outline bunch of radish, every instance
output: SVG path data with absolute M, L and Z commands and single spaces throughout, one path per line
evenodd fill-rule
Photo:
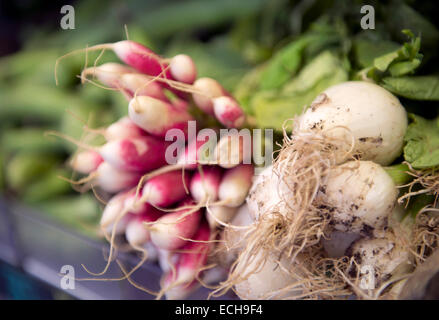
M 303 114 L 294 119 L 292 130 L 285 129 L 283 145 L 273 164 L 256 177 L 247 199 L 248 217 L 245 229 L 233 224 L 225 228 L 226 251 L 233 255 L 231 269 L 228 279 L 222 283 L 221 291 L 233 288 L 240 297 L 246 299 L 339 299 L 351 297 L 370 299 L 390 297 L 392 285 L 405 277 L 413 267 L 413 256 L 410 247 L 410 230 L 409 223 L 398 221 L 403 215 L 397 204 L 398 192 L 397 186 L 384 167 L 392 163 L 402 153 L 403 139 L 407 126 L 406 111 L 395 96 L 381 87 L 372 83 L 358 81 L 339 84 L 329 88 L 316 98 Z M 238 232 L 240 241 L 236 241 Z
M 103 232 L 111 244 L 108 265 L 115 256 L 116 240 L 123 236 L 132 248 L 142 253 L 143 261 L 157 257 L 164 272 L 158 297 L 164 295 L 169 299 L 184 298 L 203 282 L 212 283 L 219 280 L 218 275 L 225 276 L 224 272 L 207 270 L 214 248 L 218 230 L 233 218 L 237 210 L 244 202 L 251 185 L 254 169 L 252 164 L 242 164 L 242 149 L 232 150 L 229 142 L 237 138 L 233 134 L 223 137 L 215 147 L 212 160 L 202 162 L 202 147 L 207 145 L 205 140 L 189 140 L 189 123 L 194 120 L 201 130 L 203 125 L 194 115 L 193 108 L 199 108 L 208 117 L 215 118 L 219 128 L 242 128 L 246 122 L 245 114 L 233 97 L 215 79 L 197 77 L 195 64 L 189 56 L 181 54 L 169 59 L 164 59 L 139 43 L 127 40 L 109 44 L 99 45 L 86 50 L 113 50 L 123 64 L 114 62 L 87 68 L 81 74 L 82 82 L 92 82 L 102 87 L 120 92 L 128 99 L 127 116 L 105 128 L 95 129 L 84 127 L 86 134 L 101 135 L 107 140 L 104 145 L 94 146 L 66 137 L 80 148 L 70 162 L 72 168 L 84 177 L 72 183 L 82 186 L 81 190 L 96 189 L 102 197 L 107 199 L 100 223 Z M 185 142 L 176 162 L 171 164 L 168 157 L 174 150 L 167 134 L 176 130 L 181 133 Z M 103 275 L 108 266 L 105 270 L 94 275 Z

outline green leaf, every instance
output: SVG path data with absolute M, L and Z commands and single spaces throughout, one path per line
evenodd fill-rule
M 382 86 L 393 93 L 406 98 L 417 100 L 439 100 L 439 76 L 406 76 L 404 77 L 387 77 L 382 79 Z
M 269 62 L 262 76 L 260 86 L 261 90 L 266 90 L 277 89 L 287 82 L 299 69 L 302 58 L 302 52 L 308 43 L 310 38 L 304 37 L 291 43 L 276 54 Z
M 412 121 L 408 127 L 404 139 L 405 143 L 404 150 L 404 158 L 415 168 L 421 169 L 434 167 L 439 165 L 439 128 L 437 120 L 427 120 L 419 116 L 413 114 L 409 114 L 409 117 Z
M 399 62 L 391 65 L 389 69 L 389 71 L 392 77 L 396 77 L 405 75 L 410 73 L 414 71 L 421 63 L 421 59 L 416 58 L 416 59 L 409 61 Z
M 347 72 L 343 67 L 341 61 L 328 51 L 322 53 L 318 56 L 302 69 L 298 76 L 285 86 L 281 92 L 273 91 L 262 92 L 255 95 L 251 102 L 252 109 L 256 119 L 258 126 L 274 128 L 280 130 L 285 120 L 290 119 L 302 112 L 304 108 L 312 102 L 316 96 L 329 87 L 335 84 L 348 80 L 348 76 Z
M 358 38 L 354 40 L 354 50 L 355 58 L 360 67 L 365 68 L 373 65 L 374 59 L 385 55 L 398 49 L 400 46 L 396 43 L 389 41 L 373 41 L 365 39 Z

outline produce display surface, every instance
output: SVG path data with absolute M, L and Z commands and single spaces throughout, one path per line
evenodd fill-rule
M 429 1 L 398 0 L 373 3 L 318 0 L 232 1 L 227 0 L 147 1 L 108 2 L 98 25 L 90 15 L 96 4 L 80 0 L 61 8 L 61 23 L 36 30 L 24 23 L 15 49 L 7 49 L 0 59 L 0 257 L 0 298 L 11 279 L 11 267 L 73 299 L 222 300 L 369 300 L 438 299 L 439 195 L 439 28 Z M 4 12 L 31 14 L 26 8 L 10 4 Z

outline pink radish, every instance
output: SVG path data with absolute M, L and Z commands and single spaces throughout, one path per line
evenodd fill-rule
M 230 133 L 221 137 L 216 146 L 214 153 L 214 158 L 218 164 L 220 166 L 224 168 L 231 168 L 235 167 L 244 161 L 244 163 L 251 163 L 252 149 L 252 143 L 250 134 L 241 135 L 237 133 Z
M 193 98 L 196 105 L 203 111 L 210 115 L 214 115 L 214 107 L 212 99 L 218 97 L 226 95 L 226 91 L 216 80 L 209 78 L 199 78 L 194 82 L 193 86 L 195 90 L 200 93 L 193 93 Z
M 125 192 L 120 192 L 111 198 L 109 202 L 106 205 L 104 210 L 100 221 L 100 225 L 106 232 L 110 234 L 112 232 L 113 226 L 117 219 L 121 216 L 120 220 L 117 223 L 115 231 L 116 234 L 120 234 L 124 233 L 127 225 L 130 219 L 130 216 L 126 214 L 124 216 L 124 207 L 125 209 L 124 203 L 127 193 Z
M 156 76 L 163 72 L 167 65 L 167 64 L 163 62 L 162 58 L 148 48 L 140 44 L 133 41 L 128 40 L 124 40 L 109 45 L 120 59 L 125 63 L 141 72 L 149 75 Z M 165 78 L 172 79 L 169 69 L 165 73 Z
M 49 131 L 45 134 L 58 136 L 77 145 L 78 146 L 90 150 L 98 152 L 105 161 L 121 170 L 128 171 L 149 171 L 166 164 L 165 154 L 168 143 L 151 136 L 142 136 L 130 138 L 126 138 L 110 141 L 101 146 L 92 146 L 76 140 L 72 138 L 54 131 Z
M 99 66 L 87 68 L 83 70 L 80 77 L 84 80 L 87 76 L 91 76 L 96 77 L 99 81 L 105 85 L 110 87 L 115 88 L 119 87 L 120 83 L 120 77 L 124 74 L 131 73 L 135 71 L 131 68 L 122 64 L 114 63 L 106 63 Z
M 201 269 L 206 263 L 210 247 L 210 229 L 207 223 L 204 220 L 200 225 L 197 231 L 191 239 L 194 241 L 188 241 L 180 250 L 179 257 L 175 266 L 175 273 L 173 277 L 173 282 L 178 284 L 183 283 L 189 283 L 195 280 Z
M 218 197 L 219 186 L 221 179 L 222 171 L 219 167 L 215 166 L 203 166 L 200 171 L 196 172 L 193 176 L 190 183 L 190 189 L 191 195 L 195 201 L 200 202 L 204 202 L 209 200 L 209 202 L 214 202 Z
M 130 138 L 139 137 L 147 135 L 145 131 L 139 127 L 127 117 L 122 117 L 122 118 L 110 125 L 105 129 L 104 128 L 103 134 L 107 141 L 110 141 L 125 138 Z
M 126 73 L 121 76 L 120 81 L 120 85 L 121 89 L 125 90 L 130 98 L 134 97 L 135 95 L 142 96 L 148 96 L 165 101 L 169 101 L 165 94 L 161 85 L 142 74 L 134 73 Z
M 219 199 L 224 205 L 232 207 L 237 207 L 244 203 L 244 202 L 252 184 L 252 180 L 254 173 L 254 169 L 253 165 L 242 164 L 234 168 L 228 170 L 224 173 L 219 189 Z
M 70 162 L 70 166 L 71 166 L 73 170 L 83 174 L 89 174 L 97 169 L 99 165 L 103 162 L 103 160 L 99 153 L 91 150 L 88 150 L 77 153 Z
M 207 142 L 205 141 L 200 141 L 197 139 L 190 141 L 187 146 L 184 153 L 177 161 L 177 165 L 184 165 L 185 170 L 186 169 L 196 169 L 198 165 L 198 160 L 200 160 L 201 156 L 200 151 L 202 151 L 201 147 Z
M 96 67 L 92 67 L 84 69 L 81 76 L 84 78 L 89 75 L 95 75 L 100 82 L 109 87 L 120 90 L 130 99 L 135 95 L 147 95 L 165 101 L 169 101 L 165 96 L 162 85 L 155 81 L 145 74 L 137 73 L 131 68 L 115 63 L 107 63 Z
M 232 98 L 228 96 L 221 96 L 213 98 L 213 107 L 214 113 L 219 122 L 228 128 L 239 128 L 243 126 L 245 122 L 245 115 L 242 109 L 236 101 Z
M 150 233 L 144 224 L 144 222 L 153 222 L 160 218 L 163 214 L 158 210 L 154 209 L 144 214 L 140 215 L 132 216 L 128 223 L 126 227 L 125 233 L 128 243 L 134 247 L 138 247 L 143 246 L 150 240 Z
M 184 83 L 191 84 L 195 81 L 197 74 L 195 64 L 191 58 L 187 55 L 183 54 L 178 55 L 173 57 L 170 61 L 170 72 L 174 79 Z
M 131 120 L 144 130 L 153 135 L 160 137 L 165 137 L 168 130 L 175 128 L 176 129 L 180 129 L 187 134 L 188 121 L 193 120 L 193 118 L 187 111 L 175 108 L 173 105 L 160 100 L 145 96 L 139 96 L 132 99 L 129 104 L 129 116 Z
M 112 165 L 122 170 L 129 171 L 139 171 L 143 172 L 152 170 L 160 167 L 166 164 L 165 153 L 168 144 L 153 137 L 149 136 L 142 136 L 144 137 L 126 138 L 110 141 L 98 149 L 103 159 Z
M 135 172 L 128 172 L 117 169 L 106 162 L 104 162 L 99 165 L 98 169 L 91 174 L 88 178 L 92 178 L 90 184 L 95 186 L 99 186 L 103 190 L 110 193 L 115 193 L 134 186 L 137 184 L 140 178 L 140 174 Z
M 183 178 L 182 171 L 173 171 L 171 172 L 163 173 L 148 180 L 143 187 L 142 192 L 141 201 L 146 201 L 151 204 L 158 207 L 167 207 L 179 201 L 183 200 L 186 196 L 186 187 L 189 183 L 190 179 L 190 175 L 186 173 Z
M 151 240 L 157 247 L 168 250 L 172 250 L 177 249 L 186 243 L 185 239 L 190 238 L 194 235 L 198 228 L 201 215 L 200 210 L 190 209 L 183 209 L 176 212 L 166 214 L 156 221 L 151 228 Z M 194 202 L 186 200 L 179 204 L 182 206 L 194 205 Z
M 157 210 L 157 209 L 152 206 L 152 205 L 145 201 L 141 200 L 141 195 L 137 195 L 137 188 L 133 188 L 129 193 L 126 198 L 125 201 L 125 207 L 128 208 L 130 213 L 134 215 L 144 215 L 149 213 L 149 212 Z

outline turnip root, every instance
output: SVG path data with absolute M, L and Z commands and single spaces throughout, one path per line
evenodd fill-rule
M 402 274 L 407 274 L 413 268 L 413 258 L 408 250 L 396 239 L 388 235 L 384 238 L 368 239 L 361 239 L 354 242 L 348 250 L 348 255 L 352 257 L 354 262 L 347 271 L 352 278 L 360 280 L 359 289 L 376 291 L 384 282 L 388 281 L 391 277 L 397 273 Z
M 376 232 L 380 232 L 386 228 L 391 217 L 396 203 L 398 191 L 393 181 L 383 168 L 379 165 L 370 161 L 352 161 L 336 167 L 331 171 L 321 189 L 322 210 L 327 210 L 331 216 L 331 222 L 336 230 L 351 233 L 358 233 L 370 237 Z
M 346 142 L 346 146 L 337 152 L 337 161 L 341 162 L 346 160 L 349 155 L 344 153 L 352 149 L 349 153 L 360 159 L 365 160 L 371 160 L 382 165 L 388 165 L 401 153 L 404 135 L 407 127 L 407 118 L 406 111 L 395 96 L 383 88 L 370 82 L 354 81 L 338 84 L 327 89 L 315 99 L 309 108 L 298 120 L 297 134 L 308 132 L 324 132 L 325 136 Z
M 294 272 L 301 273 L 300 267 L 293 262 L 286 258 L 279 259 L 271 255 L 267 260 L 260 254 L 248 256 L 244 254 L 235 267 L 236 274 L 240 274 L 242 279 L 235 286 L 235 291 L 240 298 L 248 300 L 263 299 L 276 299 L 291 298 L 302 295 L 303 289 L 299 279 L 294 276 Z

